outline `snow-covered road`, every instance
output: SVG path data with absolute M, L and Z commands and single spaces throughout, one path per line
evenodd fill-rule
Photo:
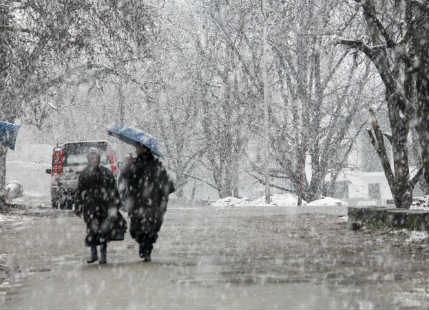
M 84 228 L 82 220 L 62 211 L 45 212 L 44 216 L 27 216 L 19 226 L 4 221 L 0 229 L 0 265 L 6 265 L 11 279 L 8 288 L 0 286 L 0 291 L 8 292 L 1 309 L 230 309 L 392 309 L 396 308 L 421 309 L 427 302 L 428 249 L 427 241 L 416 243 L 406 242 L 407 234 L 364 231 L 357 233 L 347 230 L 345 222 L 335 215 L 308 214 L 308 212 L 292 208 L 237 208 L 187 207 L 183 205 L 171 204 L 151 263 L 142 263 L 138 257 L 136 243 L 127 235 L 126 241 L 110 243 L 108 250 L 108 265 L 88 265 L 84 262 L 89 250 L 83 246 Z

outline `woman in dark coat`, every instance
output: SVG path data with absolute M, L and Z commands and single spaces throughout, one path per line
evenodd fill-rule
M 118 209 L 120 205 L 120 201 L 115 179 L 111 171 L 100 165 L 100 156 L 99 151 L 95 148 L 91 148 L 88 154 L 88 165 L 81 173 L 79 177 L 78 186 L 75 199 L 75 213 L 79 216 L 83 213 L 83 218 L 87 226 L 87 235 L 85 239 L 86 246 L 89 246 L 91 250 L 91 255 L 87 262 L 92 263 L 98 260 L 97 250 L 97 246 L 100 246 L 100 264 L 106 264 L 107 248 L 107 243 L 110 239 L 115 221 L 119 219 Z M 126 230 L 126 222 L 122 219 L 121 226 Z
M 131 220 L 130 233 L 132 237 L 139 245 L 139 255 L 146 262 L 151 261 L 151 254 L 154 244 L 158 237 L 158 233 L 162 225 L 164 213 L 166 212 L 169 194 L 175 190 L 173 183 L 169 178 L 167 173 L 161 163 L 152 153 L 149 149 L 142 145 L 136 147 L 137 158 L 135 160 L 128 162 L 127 166 L 122 170 L 119 183 L 125 187 L 125 198 Z

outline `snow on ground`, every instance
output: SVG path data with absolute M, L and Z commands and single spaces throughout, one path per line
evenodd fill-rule
M 427 196 L 423 196 L 425 197 L 413 197 L 413 201 L 410 207 L 411 210 L 422 210 L 429 211 L 429 197 Z
M 0 223 L 2 222 L 6 222 L 13 221 L 14 219 L 13 217 L 4 215 L 0 213 Z
M 346 215 L 342 215 L 344 216 L 340 216 L 339 215 L 338 220 L 339 223 L 344 222 L 348 222 L 348 216 Z
M 421 242 L 427 239 L 428 239 L 429 236 L 427 232 L 423 231 L 412 231 L 407 233 L 409 233 L 409 238 L 405 241 L 410 242 Z
M 310 202 L 309 204 L 308 202 L 308 206 L 348 206 L 348 203 L 344 201 L 335 198 L 329 197 L 324 197 L 324 198 Z
M 33 144 L 25 134 L 25 128 L 21 128 L 17 141 L 15 151 L 10 151 L 7 153 L 6 166 L 6 183 L 17 182 L 23 186 L 23 193 L 24 197 L 35 197 L 39 196 L 48 197 L 50 196 L 50 190 L 51 176 L 46 173 L 46 169 L 51 168 L 52 152 L 53 146 L 45 144 Z M 17 203 L 13 200 L 12 202 Z
M 284 194 L 275 194 L 271 196 L 271 204 L 266 205 L 265 201 L 265 197 L 262 197 L 248 203 L 251 205 L 255 206 L 269 206 L 290 207 L 296 207 L 298 203 L 298 199 L 297 195 L 290 193 L 286 193 Z M 303 200 L 302 204 L 304 205 L 308 204 Z
M 298 200 L 296 194 L 287 193 L 285 194 L 275 194 L 271 196 L 271 203 L 266 205 L 265 199 L 265 195 L 259 198 L 254 200 L 250 200 L 246 198 L 227 197 L 216 201 L 211 204 L 211 206 L 223 208 L 228 207 L 253 207 L 266 206 L 289 207 L 296 207 Z M 303 205 L 307 205 L 305 201 L 303 201 Z
M 356 202 L 355 205 L 359 207 L 371 207 L 379 205 L 377 204 L 379 203 L 375 200 L 360 200 Z
M 410 210 L 422 210 L 429 211 L 429 207 L 427 206 L 421 206 L 415 205 L 411 205 Z
M 45 173 L 46 168 L 50 168 L 50 165 L 46 163 L 42 163 L 21 161 L 12 161 L 8 160 L 6 164 L 7 169 L 6 174 L 7 183 L 17 182 L 23 185 L 23 193 L 24 197 L 50 197 L 50 190 L 51 176 Z
M 229 207 L 240 206 L 244 205 L 247 200 L 246 198 L 227 197 L 218 200 L 210 204 L 215 207 Z
M 9 214 L 1 214 L 0 212 L 0 225 L 3 223 L 8 223 L 9 225 L 18 226 L 19 226 L 25 223 L 26 222 L 31 221 L 31 219 L 22 216 Z
M 429 233 L 425 231 L 412 231 L 405 229 L 401 229 L 399 230 L 393 230 L 391 233 L 395 235 L 402 235 L 407 243 L 421 243 L 428 239 L 429 239 Z
M 286 207 L 297 207 L 298 199 L 296 195 L 292 193 L 286 193 L 284 194 L 273 194 L 271 197 L 271 204 L 266 204 L 264 196 L 254 200 L 250 200 L 246 198 L 242 198 L 228 197 L 214 201 L 211 205 L 215 207 L 257 207 L 261 206 Z M 340 206 L 347 207 L 348 203 L 344 201 L 330 197 L 325 197 L 325 198 L 308 203 L 303 200 L 303 206 L 314 207 L 321 207 Z

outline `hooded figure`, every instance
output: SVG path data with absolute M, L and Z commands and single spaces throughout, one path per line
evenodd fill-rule
M 100 264 L 106 264 L 107 246 L 107 242 L 111 240 L 113 226 L 117 227 L 118 220 L 122 219 L 119 224 L 124 229 L 126 229 L 126 223 L 120 215 L 118 211 L 120 204 L 119 194 L 117 188 L 115 178 L 110 170 L 100 165 L 100 154 L 97 148 L 90 148 L 87 156 L 88 162 L 88 166 L 80 173 L 75 200 L 75 211 L 78 216 L 83 214 L 83 218 L 87 226 L 87 235 L 85 239 L 85 243 L 91 250 L 91 255 L 87 262 L 92 263 L 98 260 L 97 250 L 97 246 L 100 246 Z
M 151 254 L 154 244 L 158 237 L 158 233 L 162 225 L 164 213 L 166 212 L 169 194 L 175 190 L 173 183 L 169 178 L 167 173 L 160 161 L 156 158 L 148 148 L 142 145 L 136 146 L 137 159 L 129 161 L 122 171 L 119 179 L 120 186 L 124 186 L 125 199 L 128 209 L 128 213 L 131 220 L 130 233 L 132 237 L 139 245 L 139 256 L 146 262 L 151 261 Z

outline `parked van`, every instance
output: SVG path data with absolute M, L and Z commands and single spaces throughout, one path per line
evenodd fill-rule
M 115 177 L 117 177 L 118 171 L 114 153 L 112 149 L 107 141 L 82 141 L 78 142 L 68 142 L 54 147 L 52 154 L 52 168 L 46 170 L 46 173 L 51 174 L 51 200 L 53 208 L 72 209 L 73 197 L 77 188 L 79 174 L 87 165 L 87 155 L 90 148 L 94 147 L 100 150 L 100 164 L 111 170 Z

